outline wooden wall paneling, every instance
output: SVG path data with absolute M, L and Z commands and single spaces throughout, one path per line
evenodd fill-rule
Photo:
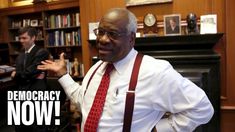
M 82 47 L 83 54 L 82 52 L 83 58 L 84 69 L 85 73 L 86 73 L 88 69 L 89 66 L 90 68 L 90 55 L 89 46 L 86 40 L 88 40 L 88 23 L 87 25 L 90 15 L 91 17 L 90 12 L 90 10 L 88 8 L 90 7 L 85 7 L 90 5 L 90 1 L 88 0 L 80 0 L 80 20 L 81 18 L 80 22 L 82 29 L 81 27 Z
M 8 0 L 0 0 L 0 8 L 4 8 L 8 7 Z
M 26 6 L 12 7 L 2 9 L 2 12 L 4 12 L 4 15 L 7 15 L 5 16 L 10 15 L 24 14 L 26 13 L 37 12 L 37 11 L 39 12 L 43 10 L 44 8 L 44 6 L 36 5 L 38 6 L 27 5 Z
M 223 0 L 212 0 L 211 2 L 212 8 L 212 10 L 211 8 L 213 14 L 217 14 L 217 28 L 218 32 L 220 32 L 224 33 L 224 35 L 222 39 L 220 41 L 214 48 L 221 56 L 221 63 L 220 67 L 221 71 L 221 98 L 222 100 L 226 99 L 227 94 L 226 79 L 226 64 L 227 66 L 226 55 L 226 22 L 225 5 L 225 1 Z
M 150 12 L 156 14 L 157 16 L 157 20 L 161 22 L 162 20 L 163 22 L 163 15 L 172 14 L 181 14 L 181 19 L 185 19 L 187 15 L 191 12 L 195 13 L 199 19 L 200 15 L 208 14 L 211 14 L 212 12 L 212 8 L 211 1 L 213 0 L 189 0 L 191 1 L 185 0 L 173 0 L 173 2 L 172 3 L 154 4 L 149 5 L 133 6 L 127 8 L 134 13 L 137 17 L 139 21 L 142 21 L 144 15 Z M 159 35 L 164 35 L 163 28 L 164 27 L 159 27 L 158 31 Z M 182 27 L 182 33 L 184 33 L 184 29 Z M 188 6 L 185 6 L 186 5 Z
M 235 19 L 234 15 L 235 9 L 235 1 L 233 0 L 226 0 L 226 42 L 227 40 L 226 51 L 227 63 L 226 67 L 227 73 L 227 100 L 225 100 L 222 102 L 224 106 L 234 106 L 235 109 L 235 107 L 235 71 L 234 66 L 235 68 L 235 51 L 234 53 L 235 45 L 235 24 Z
M 128 9 L 135 13 L 137 17 L 144 16 L 146 13 L 151 12 L 156 14 L 160 19 L 158 20 L 162 20 L 162 15 L 180 13 L 182 16 L 182 18 L 185 18 L 188 13 L 193 12 L 198 16 L 205 14 L 211 13 L 211 9 L 207 9 L 212 7 L 208 4 L 212 0 L 189 0 L 191 1 L 185 0 L 173 0 L 173 3 L 155 4 L 140 6 L 136 6 L 128 7 Z M 186 5 L 188 6 L 185 6 Z
M 235 68 L 234 70 L 235 64 L 235 51 L 234 53 L 235 45 L 235 29 L 235 20 L 234 16 L 235 8 L 235 1 L 233 0 L 226 0 L 225 3 L 225 13 L 224 18 L 225 16 L 223 23 L 225 23 L 225 30 L 226 32 L 225 37 L 226 41 L 226 45 L 225 49 L 226 49 L 225 53 L 226 59 L 226 68 L 225 66 L 226 72 L 226 85 L 225 89 L 222 89 L 222 92 L 225 92 L 225 97 L 222 101 L 221 111 L 221 131 L 225 132 L 229 132 L 235 130 L 235 124 L 234 126 L 235 118 L 235 78 Z
M 221 132 L 234 132 L 235 128 L 234 121 L 235 123 L 235 107 L 225 107 L 227 108 L 222 108 L 221 113 L 222 113 L 221 120 Z
M 91 62 L 92 52 L 93 50 L 91 46 L 88 45 L 90 44 L 86 40 L 90 39 L 88 37 L 88 23 L 91 22 L 95 22 L 99 21 L 101 17 L 108 9 L 116 7 L 125 7 L 124 1 L 116 0 L 80 0 L 80 4 L 81 12 L 80 10 L 81 16 L 81 28 L 83 44 L 82 49 L 83 47 L 83 60 L 85 69 L 85 73 L 88 71 L 91 66 L 92 60 Z
M 197 16 L 204 15 L 202 14 L 208 13 L 208 8 L 212 8 L 210 6 L 212 5 L 208 5 L 209 1 L 212 1 L 210 0 L 189 0 L 191 1 L 185 0 L 174 0 L 173 7 L 174 7 L 173 10 L 174 12 L 172 13 L 176 12 L 180 13 L 182 16 L 182 18 L 184 18 L 188 15 L 187 14 L 191 12 L 196 13 Z

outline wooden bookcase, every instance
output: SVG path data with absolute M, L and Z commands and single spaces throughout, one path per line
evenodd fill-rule
M 19 41 L 18 31 L 20 27 L 28 26 L 32 26 L 36 28 L 38 32 L 37 40 L 36 40 L 35 44 L 39 46 L 47 49 L 50 53 L 52 59 L 58 59 L 60 53 L 64 52 L 66 53 L 66 57 L 71 74 L 72 74 L 72 63 L 74 60 L 74 58 L 77 58 L 79 62 L 79 77 L 84 76 L 84 69 L 83 64 L 81 35 L 80 18 L 80 10 L 79 1 L 75 0 L 68 0 L 64 1 L 59 1 L 46 3 L 42 3 L 35 5 L 31 5 L 19 7 L 12 7 L 4 10 L 8 25 L 7 26 L 7 30 L 8 36 L 6 41 L 7 41 L 9 49 L 9 61 L 11 65 L 15 65 L 15 60 L 17 56 L 22 49 L 22 47 Z
M 66 56 L 71 60 L 69 61 L 74 61 L 72 60 L 75 56 L 79 56 L 78 54 L 79 52 L 77 51 L 81 51 L 80 26 L 79 12 L 79 8 L 74 7 L 74 8 L 54 10 L 47 11 L 43 13 L 44 19 L 44 33 L 46 38 L 45 39 L 45 47 L 52 53 L 53 57 L 53 58 L 57 58 L 60 52 L 66 52 Z

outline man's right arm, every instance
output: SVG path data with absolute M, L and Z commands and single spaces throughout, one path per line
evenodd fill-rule
M 63 52 L 60 56 L 60 60 L 56 62 L 50 60 L 46 60 L 41 62 L 43 64 L 39 65 L 38 65 L 37 69 L 42 70 L 46 70 L 54 72 L 58 75 L 59 79 L 59 82 L 63 88 L 66 94 L 69 98 L 72 101 L 77 104 L 78 104 L 78 98 L 82 96 L 78 96 L 81 90 L 80 85 L 73 80 L 71 76 L 67 73 L 66 63 L 64 58 L 64 54 Z
M 81 100 L 78 98 L 81 97 L 82 91 L 81 93 L 81 88 L 82 86 L 80 85 L 72 79 L 72 78 L 68 73 L 59 78 L 58 82 L 60 83 L 64 90 L 66 94 L 73 103 L 74 101 L 74 103 L 79 105 L 79 102 L 77 101 Z

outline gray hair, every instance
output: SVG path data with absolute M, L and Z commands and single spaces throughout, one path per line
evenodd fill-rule
M 128 27 L 126 27 L 128 32 L 132 32 L 136 33 L 137 31 L 137 20 L 134 14 L 128 10 L 126 8 L 128 15 L 129 22 L 127 26 Z
M 107 12 L 117 11 L 123 13 L 127 13 L 128 21 L 129 21 L 126 27 L 127 32 L 131 33 L 132 32 L 136 33 L 137 31 L 137 20 L 135 15 L 130 11 L 124 8 L 113 8 L 111 9 Z

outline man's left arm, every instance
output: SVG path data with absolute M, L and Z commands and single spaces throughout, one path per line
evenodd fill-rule
M 37 69 L 37 65 L 41 64 L 41 61 L 45 60 L 49 58 L 49 52 L 47 50 L 43 49 L 39 49 L 33 57 L 33 59 L 31 63 L 26 67 L 25 71 L 18 71 L 20 72 L 16 73 L 16 77 L 19 76 L 23 79 L 34 79 L 40 77 L 40 75 L 42 72 L 42 71 Z
M 158 132 L 173 132 L 177 131 L 184 132 L 190 132 L 194 130 L 199 125 L 207 123 L 212 117 L 214 112 L 214 110 L 209 100 L 204 91 L 197 86 L 189 80 L 185 78 L 184 78 L 178 73 L 170 66 L 164 71 L 162 78 L 162 80 L 166 83 L 162 83 L 161 86 L 163 90 L 161 90 L 161 94 L 165 95 L 161 101 L 163 105 L 162 104 L 162 108 L 166 110 L 166 112 L 170 112 L 172 113 L 168 118 L 162 119 L 160 120 L 156 126 Z

